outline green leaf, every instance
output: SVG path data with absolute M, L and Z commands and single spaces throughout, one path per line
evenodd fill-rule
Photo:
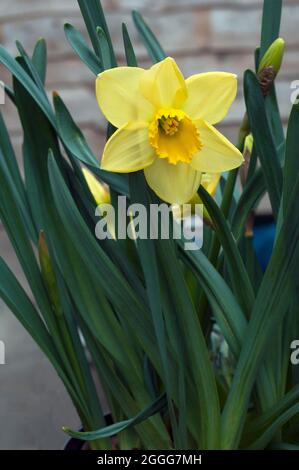
M 138 414 L 133 418 L 120 422 L 111 425 L 93 432 L 76 432 L 72 431 L 68 428 L 64 427 L 63 429 L 66 433 L 72 437 L 83 440 L 88 441 L 102 438 L 106 437 L 110 437 L 119 433 L 124 430 L 137 425 L 141 423 L 157 413 L 161 412 L 165 407 L 167 402 L 165 394 L 157 399 L 149 406 L 144 410 Z
M 66 23 L 64 26 L 65 35 L 69 43 L 75 52 L 79 57 L 88 67 L 92 72 L 96 75 L 103 71 L 103 66 L 101 62 L 99 57 L 89 48 L 83 36 L 75 27 L 70 24 Z
M 52 156 L 49 159 L 49 168 L 53 194 L 52 207 L 57 209 L 59 216 L 58 222 L 51 227 L 49 234 L 51 241 L 50 246 L 53 250 L 63 278 L 68 287 L 81 318 L 87 325 L 98 344 L 102 345 L 119 368 L 127 386 L 141 408 L 149 402 L 149 395 L 144 386 L 142 361 L 139 360 L 145 352 L 160 373 L 156 349 L 154 345 L 154 334 L 147 310 L 121 273 L 98 244 L 94 236 L 94 232 L 89 231 L 75 204 Z M 156 433 L 161 434 L 156 427 Z M 131 315 L 126 315 L 129 310 Z M 155 426 L 159 423 L 154 422 Z
M 63 367 L 66 379 L 65 383 L 69 390 L 76 404 L 84 411 L 84 404 L 81 400 L 80 395 L 76 389 L 76 385 L 72 371 L 69 364 L 62 345 L 60 341 L 55 318 L 44 286 L 34 252 L 24 226 L 17 198 L 15 198 L 14 187 L 5 173 L 5 169 L 0 166 L 0 213 L 2 222 L 13 246 L 21 266 L 29 284 L 37 305 L 44 319 L 52 338 Z
M 97 27 L 101 27 L 103 30 L 107 39 L 110 51 L 110 55 L 112 59 L 112 65 L 116 67 L 116 60 L 111 39 L 105 17 L 100 0 L 77 0 L 86 25 L 90 38 L 96 54 L 100 59 L 101 55 L 101 46 L 99 42 L 99 38 L 97 32 Z
M 137 67 L 138 65 L 136 57 L 131 40 L 128 31 L 127 27 L 125 23 L 122 24 L 122 29 L 123 39 L 126 57 L 127 64 L 128 66 Z
M 101 27 L 97 27 L 97 33 L 99 41 L 101 56 L 101 61 L 103 65 L 103 69 L 106 70 L 111 68 L 116 65 L 113 63 L 114 59 L 114 57 L 111 53 L 111 49 L 110 49 L 108 40 L 104 31 Z
M 14 78 L 13 83 L 16 101 L 24 135 L 23 151 L 24 169 L 28 201 L 37 232 L 45 228 L 45 220 L 47 217 L 47 212 L 45 209 L 47 203 L 43 203 L 47 197 L 47 191 L 48 183 L 46 159 L 49 147 L 53 148 L 56 156 L 59 152 L 58 143 L 52 127 L 48 120 L 31 96 L 21 84 L 19 81 Z M 20 63 L 25 63 L 20 58 Z M 35 119 L 31 118 L 34 113 Z
M 6 94 L 9 98 L 13 104 L 15 104 L 15 100 L 13 91 L 11 87 L 6 84 L 5 85 L 5 92 Z
M 25 50 L 22 45 L 19 41 L 16 41 L 16 44 L 25 65 L 29 72 L 29 73 L 36 84 L 42 92 L 46 99 L 47 100 L 48 100 L 44 87 L 44 85 L 41 79 L 39 74 Z
M 157 249 L 158 257 L 160 265 L 163 270 L 166 282 L 169 287 L 169 295 L 175 309 L 175 313 L 181 333 L 188 340 L 185 345 L 186 362 L 192 363 L 191 376 L 196 388 L 195 396 L 198 403 L 200 418 L 197 441 L 200 448 L 207 449 L 218 448 L 219 442 L 219 399 L 215 379 L 210 361 L 207 347 L 198 317 L 183 275 L 182 266 L 178 258 L 176 247 L 173 240 L 158 240 Z M 208 408 L 205 404 L 209 403 Z
M 250 125 L 258 155 L 260 159 L 261 165 L 274 214 L 277 218 L 279 210 L 282 186 L 282 172 L 276 148 L 270 128 L 266 113 L 264 100 L 257 77 L 251 70 L 246 70 L 244 77 L 244 91 L 246 104 Z
M 164 51 L 162 47 L 153 33 L 144 20 L 141 14 L 135 11 L 132 14 L 135 25 L 141 37 L 150 56 L 154 62 L 158 62 L 164 59 L 168 55 Z
M 0 294 L 2 298 L 37 344 L 53 363 L 59 364 L 60 360 L 51 338 L 38 312 L 14 275 L 8 267 L 2 258 L 0 258 Z
M 0 296 L 11 310 L 16 317 L 48 358 L 59 375 L 74 401 L 75 404 L 83 409 L 84 407 L 73 386 L 66 373 L 59 353 L 56 349 L 52 339 L 38 313 L 25 292 L 13 274 L 5 263 L 0 257 Z
M 273 405 L 266 411 L 260 415 L 247 425 L 244 434 L 242 441 L 242 447 L 248 446 L 267 430 L 276 421 L 285 413 L 292 407 L 297 404 L 299 397 L 299 385 L 294 387 L 287 393 L 276 403 Z
M 24 184 L 22 180 L 19 168 L 16 157 L 9 135 L 1 112 L 0 113 L 0 148 L 2 152 L 3 157 L 9 170 L 9 172 L 20 195 L 23 200 L 26 198 Z
M 145 307 L 140 301 L 137 295 L 131 288 L 122 274 L 112 262 L 96 241 L 94 234 L 91 233 L 83 220 L 70 194 L 53 158 L 49 158 L 49 169 L 54 201 L 60 216 L 61 221 L 64 221 L 65 236 L 70 247 L 74 246 L 80 254 L 80 263 L 85 267 L 84 260 L 87 262 L 86 267 L 95 283 L 101 287 L 107 297 L 118 310 L 121 317 L 130 324 L 130 330 L 134 336 L 138 335 L 139 339 L 143 347 L 147 350 L 154 363 L 156 363 L 157 353 L 153 346 L 153 342 L 154 335 L 152 326 L 149 320 L 148 312 Z M 129 318 L 126 314 L 127 310 L 131 312 Z M 114 286 L 113 290 L 110 286 Z
M 276 94 L 275 84 L 274 82 L 268 94 L 265 98 L 265 102 L 266 110 L 274 141 L 276 146 L 279 159 L 282 163 L 284 157 L 285 147 L 285 139 L 282 120 L 280 112 Z
M 99 167 L 99 163 L 89 146 L 84 136 L 79 128 L 75 123 L 66 106 L 60 96 L 56 92 L 53 97 L 54 104 L 56 115 L 57 127 L 61 138 L 64 144 L 74 157 L 89 166 L 90 169 L 99 176 L 102 180 L 106 182 L 122 194 L 126 194 L 128 192 L 127 179 L 125 175 L 103 171 Z
M 271 450 L 283 450 L 298 451 L 299 449 L 299 445 L 296 445 L 291 443 L 281 442 L 283 443 L 272 444 L 271 446 Z
M 84 163 L 89 165 L 98 167 L 99 163 L 87 143 L 86 140 L 78 126 L 74 122 L 66 106 L 60 96 L 55 92 L 53 96 L 53 101 L 55 109 L 57 123 L 57 127 L 62 138 L 64 143 L 70 152 L 77 158 Z
M 45 84 L 46 77 L 47 59 L 47 48 L 45 39 L 41 38 L 36 43 L 32 57 L 32 63 L 38 73 L 38 74 L 43 85 Z
M 231 228 L 235 238 L 239 240 L 243 232 L 245 223 L 250 210 L 255 208 L 265 192 L 266 189 L 262 170 L 259 168 L 246 185 L 243 191 L 233 214 Z
M 165 325 L 165 321 L 163 316 L 162 301 L 159 272 L 155 247 L 154 241 L 149 238 L 145 239 L 137 238 L 137 248 L 144 275 L 147 295 L 158 345 L 165 382 L 172 428 L 175 445 L 185 446 L 186 440 L 186 428 L 182 440 L 178 441 L 176 420 L 172 402 L 174 391 L 172 368 L 169 359 L 167 348 Z M 129 180 L 130 184 L 130 202 L 143 205 L 148 212 L 150 208 L 150 196 L 147 191 L 145 179 L 143 173 L 131 173 Z M 147 217 L 147 228 L 151 218 Z M 179 408 L 184 405 L 179 402 Z
M 58 315 L 57 319 L 60 329 L 64 344 L 66 345 L 66 350 L 71 362 L 77 378 L 80 385 L 89 410 L 89 422 L 91 426 L 103 426 L 105 423 L 103 410 L 99 399 L 86 354 L 86 348 L 82 345 L 82 340 L 79 335 L 77 320 L 74 312 L 75 308 L 73 304 L 64 282 L 56 264 L 52 262 L 54 275 L 57 282 L 57 293 L 59 296 L 61 304 L 62 315 Z M 107 441 L 105 445 L 109 445 Z
M 231 291 L 221 276 L 201 250 L 195 251 L 187 251 L 181 250 L 181 256 L 184 261 L 193 271 L 205 293 L 208 298 L 217 322 L 226 340 L 234 355 L 238 357 L 241 347 L 246 325 L 246 320 L 244 314 Z
M 198 190 L 198 193 L 214 223 L 215 230 L 225 254 L 226 260 L 226 264 L 233 287 L 234 291 L 242 309 L 248 319 L 249 318 L 254 300 L 254 294 L 252 286 L 236 243 L 225 219 L 220 209 L 215 201 L 201 185 Z
M 229 449 L 236 448 L 238 444 L 247 409 L 251 391 L 264 358 L 264 353 L 276 327 L 283 321 L 283 316 L 288 310 L 292 297 L 292 293 L 295 286 L 295 281 L 299 275 L 299 267 L 298 262 L 299 248 L 299 178 L 298 178 L 292 195 L 287 214 L 277 239 L 271 259 L 258 292 L 244 340 L 229 396 L 223 412 L 222 423 L 222 446 Z
M 53 112 L 45 95 L 41 90 L 28 75 L 17 61 L 11 57 L 4 47 L 0 45 L 0 61 L 24 87 L 36 102 L 41 109 L 49 120 L 55 129 L 55 120 Z
M 283 207 L 284 213 L 286 213 L 289 202 L 296 180 L 296 178 L 299 172 L 299 159 L 298 140 L 299 118 L 299 104 L 294 104 L 289 118 L 287 133 L 285 156 L 285 161 L 283 173 Z
M 136 387 L 134 386 L 131 394 L 126 383 L 121 382 L 121 375 L 116 372 L 112 367 L 110 359 L 103 349 L 98 347 L 91 333 L 87 330 L 86 325 L 80 324 L 89 349 L 91 353 L 102 384 L 111 404 L 112 397 L 116 404 L 121 409 L 125 416 L 133 416 L 137 414 L 140 408 L 138 393 L 134 396 L 136 392 Z M 168 431 L 165 426 L 161 416 L 157 415 L 145 421 L 136 426 L 135 431 L 139 435 L 142 442 L 146 449 L 159 448 L 161 445 L 163 449 L 168 449 L 172 447 Z M 117 420 L 118 413 L 113 413 L 115 420 Z M 151 401 L 156 397 L 151 397 Z
M 299 413 L 299 404 L 297 403 L 285 411 L 270 425 L 265 430 L 259 437 L 259 438 L 248 447 L 249 450 L 264 449 L 271 440 L 277 431 L 292 418 Z
M 260 59 L 261 59 L 274 40 L 278 38 L 279 34 L 281 17 L 282 4 L 282 0 L 264 0 L 263 8 L 262 27 L 261 36 Z

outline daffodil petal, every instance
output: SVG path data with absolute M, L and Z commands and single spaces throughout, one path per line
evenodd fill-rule
M 140 83 L 140 90 L 143 96 L 154 105 L 155 108 L 171 107 L 180 108 L 187 98 L 187 91 L 184 78 L 174 59 L 169 57 L 153 66 L 142 75 Z
M 194 169 L 202 172 L 219 173 L 239 167 L 244 160 L 241 153 L 233 144 L 211 125 L 204 121 L 200 121 L 198 124 L 198 129 L 202 145 L 202 149 L 198 153 L 194 155 L 191 164 Z
M 201 174 L 193 169 L 190 165 L 179 161 L 176 165 L 171 164 L 165 159 L 157 158 L 154 163 L 145 169 L 144 171 L 147 182 L 154 192 L 163 200 L 171 204 L 182 204 L 188 202 L 196 192 L 200 184 Z
M 116 131 L 107 142 L 105 146 L 101 163 L 101 168 L 108 171 L 122 173 L 138 171 L 152 164 L 155 158 L 155 154 L 154 149 L 149 145 L 148 128 L 144 123 L 133 122 L 135 123 L 129 123 Z
M 99 106 L 105 116 L 114 126 L 119 128 L 131 121 L 149 121 L 153 116 L 155 111 L 152 105 L 141 94 L 139 90 L 140 81 L 146 72 L 144 69 L 136 67 L 117 67 L 103 72 L 99 74 L 96 80 L 96 95 Z
M 182 109 L 194 120 L 203 119 L 214 125 L 225 117 L 235 98 L 237 93 L 237 78 L 234 74 L 223 72 L 208 72 L 191 76 L 186 80 L 186 84 L 188 93 L 188 97 Z

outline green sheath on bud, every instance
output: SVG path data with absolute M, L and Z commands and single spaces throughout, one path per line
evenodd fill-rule
M 52 305 L 58 315 L 62 315 L 62 310 L 59 298 L 58 290 L 56 280 L 55 274 L 53 269 L 51 259 L 49 253 L 48 247 L 46 241 L 44 232 L 40 231 L 39 235 L 38 248 L 39 257 L 42 276 Z
M 262 58 L 260 62 L 258 70 L 258 75 L 264 70 L 270 67 L 273 68 L 275 75 L 279 72 L 281 65 L 283 57 L 285 45 L 285 41 L 281 38 L 277 38 L 271 45 L 266 52 Z

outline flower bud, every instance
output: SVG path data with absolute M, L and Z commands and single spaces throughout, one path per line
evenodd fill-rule
M 244 187 L 246 183 L 249 169 L 250 160 L 252 152 L 253 146 L 253 138 L 252 134 L 248 134 L 245 139 L 244 144 L 243 152 L 244 162 L 240 169 L 240 178 L 242 187 Z
M 253 138 L 252 134 L 248 134 L 245 139 L 244 146 L 243 156 L 248 153 L 249 154 L 251 155 L 252 154 L 253 142 Z
M 110 195 L 109 190 L 106 186 L 99 182 L 95 176 L 87 169 L 83 167 L 82 171 L 88 186 L 92 194 L 95 201 L 98 205 L 108 203 L 110 203 Z
M 285 45 L 285 41 L 281 38 L 277 38 L 270 46 L 262 58 L 260 62 L 258 70 L 258 75 L 264 70 L 272 66 L 275 76 L 279 72 L 281 65 L 283 57 Z

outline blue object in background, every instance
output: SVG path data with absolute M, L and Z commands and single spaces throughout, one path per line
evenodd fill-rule
M 272 253 L 273 246 L 275 237 L 275 233 L 276 227 L 272 217 L 270 215 L 269 217 L 265 216 L 266 217 L 257 217 L 255 221 L 253 242 L 254 248 L 262 268 L 264 272 L 265 271 Z

